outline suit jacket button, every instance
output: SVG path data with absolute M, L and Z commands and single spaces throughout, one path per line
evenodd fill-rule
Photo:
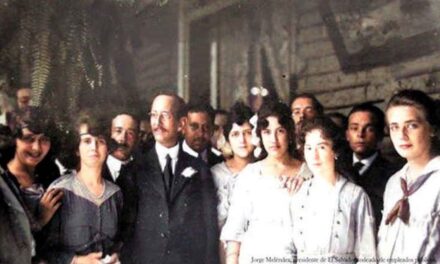
M 171 253 L 170 249 L 169 251 L 168 249 L 166 252 L 167 255 L 170 255 Z
M 166 238 L 166 234 L 165 233 L 161 233 L 160 235 L 162 238 Z
M 160 213 L 159 216 L 159 218 L 162 218 L 163 217 L 163 213 Z

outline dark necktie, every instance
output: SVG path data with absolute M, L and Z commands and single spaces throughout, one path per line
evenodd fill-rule
M 199 153 L 197 159 L 198 160 L 203 163 L 207 163 L 206 162 L 203 158 L 202 153 Z
M 360 174 L 360 170 L 363 168 L 365 164 L 363 164 L 363 163 L 359 161 L 355 163 L 354 164 L 353 166 L 356 171 Z
M 170 192 L 172 184 L 173 179 L 172 166 L 172 160 L 170 156 L 168 154 L 166 157 L 166 163 L 163 174 L 164 174 L 164 178 L 165 186 L 168 196 L 170 195 Z

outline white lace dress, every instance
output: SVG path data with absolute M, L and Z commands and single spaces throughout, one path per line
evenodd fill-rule
M 256 162 L 247 166 L 239 175 L 236 183 L 231 205 L 226 223 L 221 234 L 221 240 L 226 241 L 236 241 L 241 242 L 239 261 L 240 264 L 251 263 L 293 263 L 294 250 L 292 238 L 292 232 L 291 219 L 289 210 L 291 198 L 286 188 L 282 187 L 278 178 L 271 175 L 262 175 L 261 170 L 262 162 Z

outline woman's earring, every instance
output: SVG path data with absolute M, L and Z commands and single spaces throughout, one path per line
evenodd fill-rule
M 338 160 L 338 156 L 336 154 L 334 158 L 336 160 Z

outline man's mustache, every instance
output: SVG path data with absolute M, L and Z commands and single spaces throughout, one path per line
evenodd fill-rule
M 118 143 L 116 140 L 112 139 L 111 139 L 108 145 L 108 148 L 110 153 L 118 149 L 124 149 L 124 150 L 129 148 L 128 144 L 126 143 Z
M 158 126 L 152 129 L 153 132 L 162 131 L 166 132 L 168 130 L 166 129 L 161 126 Z

